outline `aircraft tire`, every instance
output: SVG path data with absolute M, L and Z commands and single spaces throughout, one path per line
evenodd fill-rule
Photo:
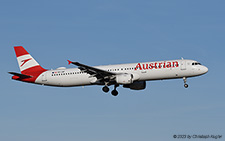
M 109 88 L 106 86 L 105 85 L 102 89 L 105 93 L 109 92 Z
M 117 96 L 118 95 L 118 91 L 117 90 L 114 90 L 110 93 L 114 96 Z

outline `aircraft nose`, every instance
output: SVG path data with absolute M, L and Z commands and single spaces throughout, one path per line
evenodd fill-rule
M 208 72 L 208 68 L 204 66 L 203 66 L 202 70 L 203 74 L 207 73 Z

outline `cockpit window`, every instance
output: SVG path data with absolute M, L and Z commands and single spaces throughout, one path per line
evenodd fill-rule
M 193 62 L 192 65 L 201 65 L 201 63 L 197 62 Z

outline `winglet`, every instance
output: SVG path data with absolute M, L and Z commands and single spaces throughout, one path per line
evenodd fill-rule
M 69 65 L 73 62 L 69 60 L 68 60 L 67 60 Z

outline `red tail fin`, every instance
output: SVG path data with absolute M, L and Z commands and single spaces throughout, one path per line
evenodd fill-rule
M 24 74 L 29 74 L 34 73 L 38 71 L 45 71 L 45 69 L 43 69 L 31 55 L 21 46 L 18 46 L 14 47 L 14 48 L 17 58 L 21 73 Z
M 46 69 L 42 68 L 32 56 L 21 46 L 15 46 L 14 48 L 17 58 L 17 59 L 21 73 L 26 75 L 30 75 L 33 77 L 29 78 L 22 79 L 22 81 L 33 82 L 35 81 L 38 76 L 42 73 L 46 71 Z M 19 79 L 21 79 L 20 77 Z

